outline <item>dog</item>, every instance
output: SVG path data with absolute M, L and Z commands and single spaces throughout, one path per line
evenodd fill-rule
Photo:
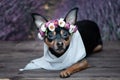
M 96 52 L 101 51 L 103 46 L 101 37 L 99 29 L 96 23 L 92 21 L 88 20 L 77 21 L 77 17 L 78 9 L 76 6 L 75 8 L 71 9 L 67 14 L 64 19 L 62 18 L 55 20 L 51 20 L 49 21 L 44 17 L 39 14 L 34 13 L 32 14 L 33 20 L 38 29 L 38 30 L 40 34 L 38 35 L 40 39 L 44 40 L 45 44 L 49 47 L 48 48 L 52 55 L 53 55 L 57 58 L 59 58 L 65 54 L 65 53 L 69 48 L 71 41 L 73 35 L 78 31 L 81 37 L 85 48 L 86 56 L 80 60 L 70 66 L 66 67 L 65 70 L 61 71 L 60 73 L 60 77 L 62 78 L 66 78 L 73 74 L 74 73 L 80 71 L 89 67 L 89 65 L 85 57 L 91 54 L 92 53 Z M 78 42 L 80 41 L 76 39 L 76 42 Z M 74 52 L 73 50 L 73 54 L 76 55 Z M 80 52 L 79 54 L 81 54 Z M 74 58 L 76 58 L 75 56 Z M 70 28 L 71 27 L 73 28 Z M 66 62 L 67 64 L 67 61 Z

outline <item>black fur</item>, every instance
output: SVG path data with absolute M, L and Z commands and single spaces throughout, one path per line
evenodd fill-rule
M 76 24 L 78 26 L 78 30 L 81 35 L 83 42 L 88 56 L 91 52 L 92 54 L 93 49 L 98 45 L 101 44 L 102 46 L 102 39 L 101 38 L 99 29 L 96 23 L 92 21 L 88 20 L 82 20 L 84 21 L 80 21 L 76 22 L 75 26 Z

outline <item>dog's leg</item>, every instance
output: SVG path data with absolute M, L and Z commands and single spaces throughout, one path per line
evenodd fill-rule
M 60 77 L 62 78 L 66 78 L 70 76 L 70 75 L 74 73 L 82 70 L 88 68 L 89 65 L 88 64 L 87 60 L 83 60 L 83 61 L 77 63 L 68 68 L 60 73 Z
M 98 52 L 102 50 L 103 46 L 101 44 L 97 45 L 94 49 L 93 52 Z

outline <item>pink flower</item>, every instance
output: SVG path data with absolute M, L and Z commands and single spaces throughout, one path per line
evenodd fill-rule
M 59 26 L 58 25 L 58 20 L 55 20 L 54 23 L 55 27 Z
M 78 29 L 77 26 L 75 26 L 74 31 L 75 33 Z
M 65 28 L 69 30 L 70 29 L 70 25 L 71 24 L 67 23 L 65 24 Z
M 40 30 L 39 31 L 40 34 L 43 38 L 45 34 L 46 33 Z
M 52 21 L 50 21 L 46 23 L 45 26 L 47 28 L 51 22 Z

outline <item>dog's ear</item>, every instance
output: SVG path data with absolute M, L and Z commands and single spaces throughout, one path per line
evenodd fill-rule
M 75 23 L 77 20 L 77 16 L 78 8 L 74 8 L 70 10 L 67 14 L 65 18 L 65 21 L 71 24 L 75 24 Z
M 35 23 L 38 29 L 39 28 L 40 28 L 42 24 L 46 23 L 47 21 L 47 19 L 41 15 L 40 14 L 32 13 L 33 20 Z

